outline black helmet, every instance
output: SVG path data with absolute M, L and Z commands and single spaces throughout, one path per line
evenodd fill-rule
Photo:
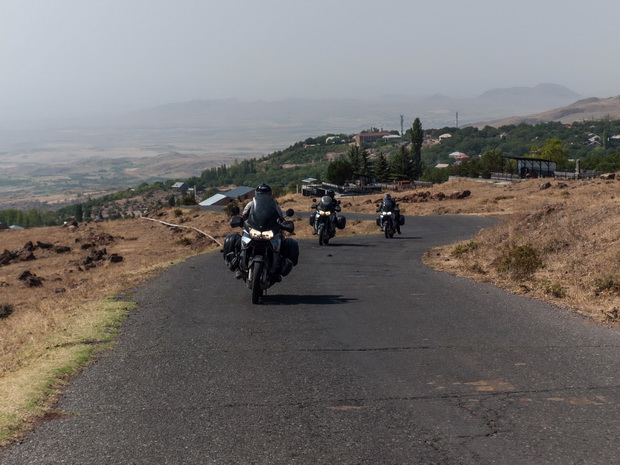
M 256 195 L 272 195 L 272 188 L 268 185 L 263 183 L 258 186 L 255 190 L 256 191 Z
M 385 194 L 384 199 L 385 200 L 391 200 L 391 195 L 389 194 Z
M 335 191 L 332 189 L 330 189 L 326 191 L 326 195 L 332 197 L 332 200 L 335 196 Z

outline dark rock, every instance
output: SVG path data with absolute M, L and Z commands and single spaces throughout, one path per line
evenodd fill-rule
M 116 254 L 111 254 L 109 258 L 109 261 L 113 263 L 119 263 L 123 261 L 123 257 Z
M 17 279 L 22 281 L 26 280 L 28 277 L 35 276 L 28 270 L 26 270 L 19 275 Z
M 18 257 L 20 261 L 31 261 L 37 259 L 32 251 L 25 250 L 21 250 L 23 251 L 20 251 Z
M 13 252 L 6 250 L 1 254 L 0 255 L 0 266 L 7 265 L 17 258 L 17 254 Z

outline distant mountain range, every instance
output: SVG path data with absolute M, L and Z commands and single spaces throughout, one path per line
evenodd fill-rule
M 433 128 L 456 125 L 457 115 L 460 124 L 471 124 L 478 121 L 498 119 L 521 114 L 530 114 L 573 103 L 583 97 L 563 86 L 552 84 L 541 84 L 534 87 L 519 87 L 490 90 L 474 98 L 453 98 L 442 95 L 435 95 L 425 99 L 417 99 L 404 95 L 386 95 L 377 99 L 324 99 L 316 100 L 292 99 L 270 102 L 264 101 L 244 102 L 233 99 L 223 100 L 197 100 L 164 105 L 132 113 L 123 118 L 125 124 L 165 126 L 194 126 L 198 124 L 221 131 L 266 130 L 276 130 L 296 132 L 303 131 L 307 137 L 332 133 L 354 133 L 372 127 L 388 129 L 400 129 L 400 115 L 404 115 L 404 124 L 407 129 L 416 117 L 420 118 L 425 128 Z
M 528 124 L 534 124 L 544 122 L 557 121 L 565 123 L 572 123 L 578 121 L 597 120 L 607 118 L 614 120 L 620 119 L 620 96 L 602 99 L 598 98 L 583 99 L 566 106 L 538 113 L 525 116 L 515 116 L 492 121 L 477 123 L 471 126 L 482 127 L 487 126 L 498 127 L 506 125 L 525 123 Z

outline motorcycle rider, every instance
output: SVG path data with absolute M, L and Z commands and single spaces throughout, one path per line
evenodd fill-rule
M 330 189 L 326 191 L 326 195 L 330 197 L 331 197 L 332 201 L 332 203 L 331 203 L 333 211 L 337 211 L 336 208 L 338 206 L 338 202 L 335 198 L 335 191 L 332 189 Z
M 284 215 L 280 207 L 273 196 L 272 188 L 268 185 L 262 182 L 255 190 L 255 197 L 245 206 L 241 216 L 246 221 L 252 219 L 252 215 L 257 205 L 266 206 L 272 209 L 274 215 L 277 215 L 279 223 L 284 220 Z M 285 238 L 281 231 L 281 244 L 280 251 L 282 266 L 285 262 L 285 259 L 289 259 L 295 267 L 298 261 L 299 250 L 297 241 L 291 238 Z M 274 276 L 274 280 L 280 282 L 282 274 Z M 237 271 L 237 279 L 242 276 L 239 269 Z
M 394 212 L 395 223 L 395 227 L 398 234 L 401 234 L 400 225 L 400 212 L 398 206 L 396 202 L 389 193 L 384 195 L 381 207 L 377 209 L 377 211 L 390 212 Z
M 340 210 L 339 202 L 335 198 L 335 191 L 332 189 L 328 189 L 325 194 L 321 199 L 320 205 L 325 208 L 332 212 L 339 212 Z M 330 215 L 330 222 L 332 230 L 335 229 L 335 215 Z M 318 235 L 318 223 L 315 223 L 314 228 L 313 235 Z M 329 197 L 331 199 L 329 202 L 325 202 L 325 197 Z
M 255 191 L 255 195 L 253 199 L 246 205 L 241 215 L 245 221 L 249 217 L 256 206 L 257 202 L 269 202 L 273 204 L 273 207 L 278 216 L 280 221 L 284 219 L 284 216 L 282 210 L 273 197 L 272 193 L 272 189 L 268 184 L 263 183 L 256 187 Z

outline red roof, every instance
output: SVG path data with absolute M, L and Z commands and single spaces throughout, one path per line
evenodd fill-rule
M 369 136 L 381 136 L 390 135 L 390 133 L 388 132 L 374 132 L 372 133 L 361 133 L 358 135 L 362 137 Z

